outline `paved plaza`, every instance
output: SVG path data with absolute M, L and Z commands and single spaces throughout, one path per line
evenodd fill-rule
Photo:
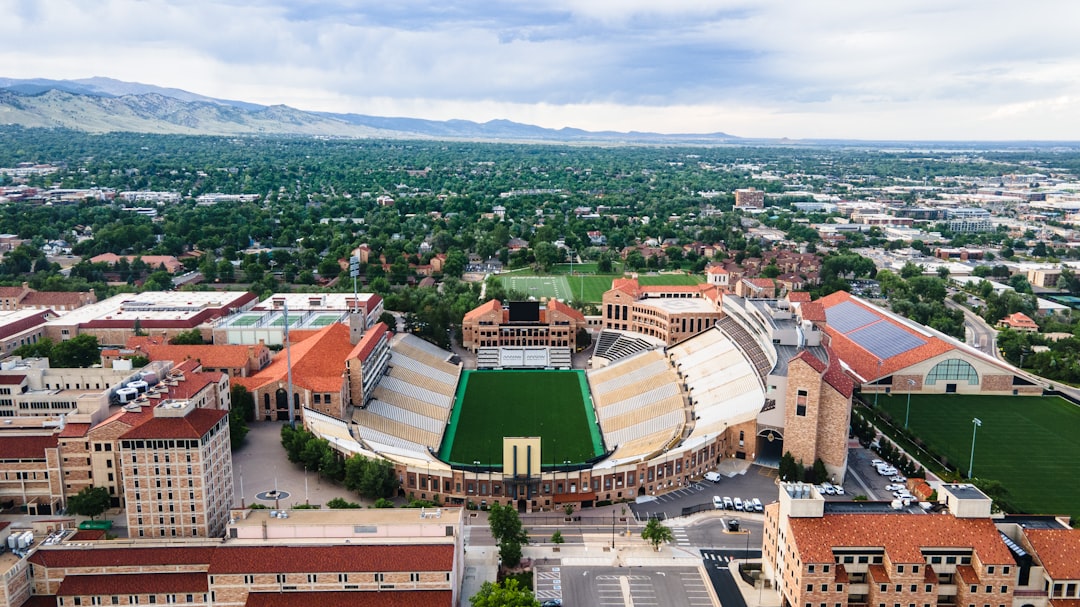
M 355 493 L 323 479 L 313 472 L 305 474 L 303 466 L 289 462 L 280 439 L 281 428 L 286 422 L 256 422 L 251 424 L 245 443 L 240 449 L 233 452 L 234 484 L 237 505 L 259 503 L 271 508 L 277 507 L 286 508 L 308 503 L 321 505 L 334 498 L 340 497 L 349 501 L 364 504 L 371 503 Z M 276 488 L 281 496 L 277 502 L 265 494 Z M 256 494 L 260 494 L 261 499 L 256 499 Z

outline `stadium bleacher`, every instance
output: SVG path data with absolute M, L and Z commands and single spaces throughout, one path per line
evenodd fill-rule
M 606 329 L 601 331 L 597 338 L 593 353 L 593 359 L 603 359 L 595 361 L 602 365 L 604 361 L 612 363 L 655 348 L 663 343 L 658 341 L 650 341 L 650 338 L 635 333 Z M 594 363 L 594 367 L 601 366 Z
M 719 319 L 717 324 L 723 332 L 731 338 L 751 361 L 759 377 L 764 380 L 775 365 L 769 359 L 759 343 L 750 333 L 731 317 L 726 316 Z
M 587 372 L 597 416 L 607 445 L 617 448 L 613 460 L 623 460 L 647 456 L 682 432 L 687 417 L 686 400 L 680 389 L 679 378 L 663 354 L 655 345 L 651 349 L 622 359 L 605 367 Z
M 461 371 L 460 366 L 448 362 L 451 354 L 408 334 L 394 335 L 390 348 L 391 352 L 390 369 L 373 391 L 373 398 L 365 407 L 354 410 L 352 420 L 355 425 L 357 436 L 377 453 L 383 447 L 390 447 L 425 459 L 429 457 L 428 448 L 438 448 L 453 404 L 457 384 Z

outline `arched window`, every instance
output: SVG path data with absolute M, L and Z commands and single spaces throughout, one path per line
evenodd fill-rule
M 925 382 L 928 385 L 933 385 L 939 381 L 967 381 L 969 385 L 978 385 L 979 381 L 978 374 L 971 364 L 961 359 L 947 359 L 935 365 L 927 375 Z

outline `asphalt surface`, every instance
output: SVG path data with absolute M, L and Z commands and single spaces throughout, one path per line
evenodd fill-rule
M 742 581 L 736 578 L 738 573 L 730 569 L 730 562 L 734 559 L 761 559 L 761 550 L 745 551 L 717 550 L 702 550 L 703 561 L 710 581 L 723 607 L 746 607 L 746 603 L 738 586 Z
M 712 496 L 739 498 L 744 501 L 749 498 L 759 498 L 764 505 L 778 500 L 778 489 L 776 483 L 776 470 L 755 465 L 751 465 L 746 473 L 723 478 L 717 483 L 698 481 L 687 487 L 658 496 L 654 500 L 630 505 L 630 507 L 639 520 L 644 521 L 651 517 L 666 519 L 681 516 L 683 508 L 712 503 Z
M 637 607 L 711 607 L 713 603 L 699 569 L 694 567 L 580 567 L 561 567 L 561 586 L 563 593 L 563 604 L 567 607 L 581 606 L 600 607 L 632 606 Z

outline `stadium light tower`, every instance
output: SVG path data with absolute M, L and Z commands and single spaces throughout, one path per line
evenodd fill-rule
M 564 493 L 570 493 L 569 488 L 569 467 L 572 461 L 567 459 L 563 461 L 564 471 L 565 476 L 564 485 Z
M 983 424 L 979 418 L 973 418 L 973 435 L 972 444 L 971 455 L 969 459 L 969 466 L 968 479 L 972 478 L 973 470 L 973 461 L 977 428 Z

